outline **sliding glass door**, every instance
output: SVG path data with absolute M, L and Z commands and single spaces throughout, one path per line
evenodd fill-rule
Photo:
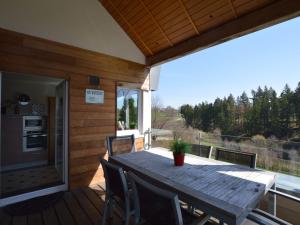
M 1 79 L 1 138 L 0 161 L 0 206 L 41 195 L 67 189 L 67 124 L 68 106 L 67 92 L 68 86 L 65 80 L 43 76 L 37 76 L 2 72 Z

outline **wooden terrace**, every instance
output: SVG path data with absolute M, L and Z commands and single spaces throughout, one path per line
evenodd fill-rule
M 104 183 L 100 183 L 91 187 L 79 188 L 69 192 L 65 192 L 63 196 L 56 204 L 37 213 L 19 216 L 11 216 L 6 213 L 1 207 L 0 212 L 0 225 L 97 225 L 101 224 L 101 220 L 103 212 L 104 206 L 104 202 L 105 190 Z M 119 213 L 115 212 L 109 224 L 116 225 L 121 225 L 122 223 L 121 217 Z M 256 223 L 246 220 L 242 225 L 255 225 Z
M 0 224 L 3 225 L 93 225 L 97 225 L 101 224 L 101 220 L 103 211 L 104 203 L 104 184 L 101 183 L 92 187 L 80 188 L 74 190 L 69 192 L 65 192 L 62 198 L 57 201 L 54 205 L 47 208 L 37 213 L 19 216 L 11 216 L 6 213 L 4 209 L 1 209 L 0 214 Z M 120 216 L 116 213 L 113 217 L 111 223 L 117 225 L 122 224 Z

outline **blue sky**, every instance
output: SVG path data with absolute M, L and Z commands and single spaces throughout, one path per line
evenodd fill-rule
M 286 82 L 293 90 L 300 80 L 300 17 L 292 20 L 271 27 L 195 53 L 162 65 L 160 82 L 158 91 L 154 92 L 160 99 L 164 106 L 169 106 L 178 107 L 183 104 L 190 104 L 194 105 L 204 101 L 213 102 L 216 97 L 222 97 L 227 96 L 231 93 L 236 97 L 244 91 L 250 96 L 251 90 L 255 89 L 259 86 L 270 86 L 277 91 L 277 94 L 281 92 Z

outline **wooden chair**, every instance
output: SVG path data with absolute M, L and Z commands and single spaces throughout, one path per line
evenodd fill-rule
M 106 225 L 108 215 L 111 219 L 114 208 L 117 204 L 123 211 L 123 220 L 125 225 L 128 225 L 130 221 L 130 217 L 134 214 L 134 210 L 133 205 L 130 204 L 130 198 L 131 198 L 126 179 L 124 172 L 121 167 L 119 167 L 108 162 L 100 156 L 100 160 L 104 173 L 105 181 L 106 185 L 105 202 L 104 211 L 102 219 L 102 225 Z
M 194 224 L 204 224 L 208 219 L 207 215 L 197 216 L 189 213 L 185 210 L 180 207 L 178 196 L 174 193 L 161 189 L 145 181 L 131 172 L 128 172 L 128 178 L 132 185 L 135 209 L 135 224 L 160 225 L 167 225 L 171 224 L 175 225 Z
M 215 159 L 227 162 L 229 162 L 241 165 L 247 166 L 251 168 L 255 168 L 256 167 L 256 163 L 257 155 L 254 153 L 241 152 L 239 151 L 230 150 L 223 148 L 216 148 L 216 154 Z
M 211 158 L 212 150 L 212 146 L 201 145 L 197 144 L 193 144 L 191 145 L 192 147 L 192 154 L 198 155 L 198 156 L 207 158 Z
M 125 136 L 110 136 L 106 137 L 106 146 L 108 151 L 108 155 L 110 156 L 127 153 L 136 151 L 135 144 L 135 139 L 134 135 L 129 135 Z
M 249 220 L 256 223 L 260 225 L 293 225 L 281 219 L 263 211 L 258 209 L 254 209 L 247 217 L 247 220 Z

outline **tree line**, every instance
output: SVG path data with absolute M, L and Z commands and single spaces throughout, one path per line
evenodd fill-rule
M 278 138 L 285 138 L 293 136 L 297 131 L 299 135 L 300 121 L 300 81 L 297 87 L 294 91 L 286 84 L 279 96 L 274 89 L 266 87 L 262 88 L 258 86 L 257 90 L 252 90 L 250 97 L 244 92 L 235 99 L 231 93 L 228 97 L 214 99 L 216 100 L 213 103 L 203 102 L 193 106 L 187 104 L 180 107 L 181 116 L 185 119 L 185 124 L 194 128 L 202 130 L 206 132 L 210 132 L 216 129 L 220 129 L 223 135 L 250 136 L 260 134 L 266 137 L 275 136 Z

